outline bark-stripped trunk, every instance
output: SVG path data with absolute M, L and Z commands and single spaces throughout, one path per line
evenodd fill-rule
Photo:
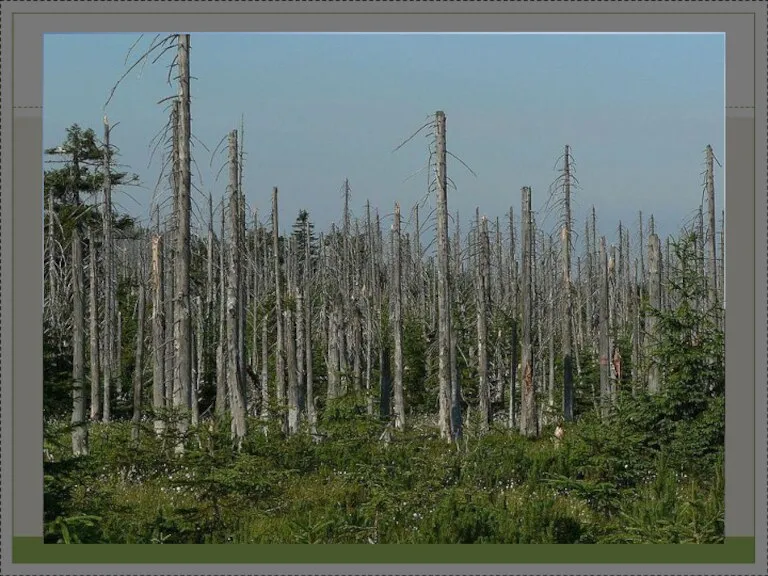
M 478 236 L 479 242 L 477 246 L 478 251 L 476 281 L 478 356 L 479 400 L 480 424 L 481 433 L 487 432 L 490 426 L 491 414 L 491 401 L 488 374 L 488 342 L 487 325 L 488 305 L 489 275 L 490 271 L 487 221 L 484 216 L 479 224 Z
M 649 281 L 649 307 L 655 310 L 661 310 L 661 280 L 660 267 L 661 253 L 659 237 L 655 234 L 650 235 L 648 249 Z M 646 338 L 648 345 L 646 356 L 648 363 L 648 391 L 653 394 L 657 393 L 660 389 L 660 372 L 658 364 L 654 360 L 652 352 L 657 340 L 657 322 L 650 310 L 646 315 Z
M 534 382 L 534 365 L 532 345 L 533 328 L 532 324 L 534 308 L 533 299 L 533 283 L 532 272 L 534 255 L 533 251 L 534 245 L 531 216 L 531 189 L 525 186 L 522 190 L 522 263 L 521 296 L 522 300 L 522 388 L 520 424 L 521 435 L 530 436 L 535 436 L 538 430 L 536 396 L 536 390 Z
M 104 271 L 105 282 L 104 291 L 105 296 L 104 317 L 104 339 L 106 344 L 105 359 L 103 370 L 103 422 L 110 422 L 111 418 L 112 386 L 113 370 L 115 363 L 115 345 L 114 324 L 115 306 L 112 259 L 113 255 L 112 225 L 111 180 L 110 160 L 111 154 L 109 141 L 110 129 L 106 116 L 104 122 L 104 145 L 103 160 L 104 186 L 103 229 Z
M 134 372 L 133 375 L 133 402 L 132 425 L 132 438 L 134 442 L 138 441 L 141 421 L 141 402 L 143 390 L 144 354 L 144 337 L 145 299 L 145 285 L 140 281 L 138 289 L 136 347 Z
M 451 420 L 451 412 L 449 408 L 451 401 L 457 394 L 453 391 L 450 366 L 451 348 L 451 301 L 450 292 L 447 187 L 446 117 L 442 110 L 435 114 L 437 178 L 437 189 L 438 283 L 438 349 L 439 413 L 438 422 L 441 438 L 449 440 L 457 437 L 456 432 L 458 423 Z
M 401 234 L 400 207 L 397 202 L 395 205 L 393 235 L 394 239 L 393 270 L 393 323 L 394 357 L 395 370 L 394 375 L 394 408 L 395 428 L 402 431 L 405 427 L 405 413 L 403 387 L 403 348 L 402 301 L 402 289 Z
M 707 145 L 706 152 L 707 174 L 706 181 L 707 185 L 708 211 L 708 226 L 709 228 L 707 237 L 709 252 L 709 305 L 710 309 L 715 310 L 718 304 L 718 276 L 717 263 L 716 240 L 715 200 L 714 177 L 714 154 L 711 146 Z M 718 312 L 718 321 L 720 316 Z
M 278 412 L 283 432 L 287 432 L 287 416 L 284 404 L 286 399 L 285 380 L 285 368 L 283 322 L 283 311 L 281 287 L 279 232 L 278 207 L 278 189 L 274 186 L 272 197 L 272 236 L 274 267 L 274 283 L 275 289 L 277 334 L 276 341 L 276 391 Z
M 88 233 L 89 259 L 89 291 L 90 349 L 89 353 L 90 373 L 90 395 L 91 399 L 90 412 L 90 420 L 97 421 L 101 419 L 102 409 L 100 389 L 101 383 L 101 378 L 98 302 L 99 285 L 98 280 L 97 248 L 93 234 L 89 228 Z
M 190 70 L 189 66 L 190 38 L 188 34 L 182 34 L 178 40 L 179 90 L 178 147 L 179 187 L 177 192 L 178 209 L 175 263 L 174 342 L 175 361 L 174 406 L 179 411 L 178 430 L 182 437 L 186 434 L 189 423 L 189 412 L 191 405 L 191 378 L 192 374 L 191 355 L 190 278 L 190 221 L 191 209 L 190 104 Z M 184 450 L 181 442 L 177 447 L 177 451 Z
M 163 301 L 163 281 L 164 275 L 162 254 L 163 248 L 162 236 L 156 234 L 152 240 L 151 262 L 152 270 L 151 280 L 152 286 L 152 331 L 153 353 L 153 410 L 155 414 L 154 423 L 155 432 L 159 435 L 165 430 L 165 423 L 161 415 L 164 408 L 165 385 L 164 376 L 164 361 L 165 335 Z
M 239 203 L 238 176 L 237 131 L 232 131 L 229 136 L 230 189 L 229 194 L 229 234 L 227 300 L 227 379 L 229 386 L 229 399 L 232 418 L 231 427 L 232 437 L 239 449 L 246 434 L 246 421 L 243 376 L 240 370 L 242 350 L 240 346 L 242 342 L 239 332 L 241 307 L 238 298 L 241 281 L 240 266 L 240 238 L 239 229 L 241 218 Z
M 74 456 L 88 455 L 88 434 L 86 416 L 85 389 L 85 331 L 84 308 L 83 269 L 82 244 L 79 230 L 76 225 L 72 234 L 72 274 L 73 296 L 73 327 L 72 331 L 73 353 L 73 388 L 72 392 L 73 406 L 71 422 L 72 426 L 72 447 Z
M 599 259 L 600 284 L 599 311 L 599 348 L 598 352 L 600 371 L 600 389 L 601 411 L 603 417 L 607 416 L 610 406 L 611 393 L 610 366 L 609 311 L 609 274 L 608 255 L 606 246 L 605 237 L 601 237 Z
M 565 166 L 564 197 L 565 222 L 562 235 L 563 257 L 563 292 L 564 310 L 562 320 L 563 387 L 563 416 L 566 421 L 573 421 L 573 398 L 574 394 L 573 383 L 572 352 L 572 342 L 573 338 L 572 331 L 573 312 L 571 278 L 571 229 L 572 225 L 571 206 L 571 181 L 570 146 L 565 146 Z

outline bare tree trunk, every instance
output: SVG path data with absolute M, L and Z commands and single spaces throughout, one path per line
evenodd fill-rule
M 74 456 L 88 455 L 88 432 L 86 420 L 86 409 L 84 388 L 85 380 L 85 331 L 84 308 L 83 269 L 82 246 L 80 233 L 76 225 L 72 233 L 72 272 L 73 294 L 73 388 L 72 392 L 73 408 L 71 421 L 72 427 L 72 447 Z
M 198 426 L 200 420 L 199 403 L 200 393 L 202 389 L 204 368 L 204 310 L 202 300 L 198 295 L 195 299 L 195 309 L 196 325 L 195 344 L 193 366 L 195 366 L 194 373 L 194 378 L 191 389 L 191 420 L 194 427 Z
M 563 292 L 564 310 L 562 322 L 563 383 L 563 416 L 566 421 L 573 421 L 573 394 L 572 342 L 573 338 L 572 331 L 573 311 L 571 277 L 571 233 L 572 227 L 571 204 L 571 178 L 570 147 L 566 145 L 565 149 L 564 190 L 564 226 L 562 235 L 563 255 Z
M 601 236 L 599 261 L 600 273 L 599 323 L 599 345 L 600 385 L 601 413 L 603 417 L 607 416 L 610 405 L 611 393 L 610 370 L 609 309 L 609 274 L 608 257 L 605 238 Z
M 260 416 L 261 420 L 266 421 L 269 419 L 269 398 L 268 375 L 268 328 L 267 326 L 268 316 L 265 315 L 262 322 L 261 341 L 262 362 L 261 377 L 261 409 Z
M 101 419 L 101 410 L 100 379 L 101 373 L 100 361 L 98 299 L 97 250 L 94 236 L 89 228 L 88 233 L 89 259 L 89 299 L 90 340 L 89 353 L 90 375 L 90 394 L 91 398 L 90 413 L 91 420 L 96 421 Z
M 132 438 L 134 442 L 138 442 L 141 418 L 141 402 L 143 386 L 144 359 L 144 323 L 146 302 L 145 289 L 144 283 L 140 281 L 138 289 L 138 301 L 137 305 L 138 309 L 135 364 L 133 376 L 133 403 L 132 426 Z
M 225 256 L 226 252 L 225 233 L 225 226 L 226 208 L 222 201 L 220 244 L 219 242 L 219 339 L 217 347 L 217 376 L 216 389 L 215 412 L 216 416 L 222 416 L 226 413 L 228 393 L 227 374 L 227 359 L 228 355 L 226 346 L 227 336 L 227 289 Z
M 438 327 L 439 393 L 439 415 L 438 422 L 441 438 L 450 441 L 456 434 L 457 423 L 451 421 L 449 406 L 452 388 L 450 369 L 451 343 L 451 308 L 449 266 L 448 223 L 446 156 L 446 119 L 443 111 L 438 111 L 435 116 L 437 172 L 438 262 L 438 305 L 439 323 Z
M 487 221 L 484 216 L 479 224 L 478 236 L 479 240 L 477 248 L 478 253 L 477 264 L 477 320 L 478 354 L 479 400 L 480 422 L 481 433 L 487 432 L 490 426 L 491 416 L 491 401 L 488 374 L 488 342 L 487 327 L 489 276 L 489 249 L 488 240 Z
M 117 392 L 118 399 L 122 399 L 124 393 L 123 389 L 122 358 L 122 314 L 119 308 L 116 312 L 115 350 L 115 361 L 114 376 L 116 380 Z M 116 282 L 112 284 L 117 288 Z
M 155 432 L 159 435 L 165 430 L 165 422 L 160 415 L 164 408 L 165 387 L 164 376 L 164 354 L 165 342 L 163 299 L 163 281 L 164 275 L 162 254 L 163 248 L 163 240 L 161 235 L 157 234 L 152 239 L 151 263 L 152 267 L 152 325 L 153 347 L 153 410 L 155 414 L 154 425 Z
M 285 309 L 285 334 L 287 365 L 287 374 L 288 434 L 297 434 L 299 427 L 299 400 L 296 338 L 294 316 L 294 311 L 290 305 Z M 295 239 L 291 237 L 288 241 L 288 252 L 286 260 L 287 266 L 287 294 L 296 294 L 297 289 L 295 281 L 296 274 L 295 259 Z
M 174 337 L 175 367 L 174 406 L 180 410 L 178 430 L 182 436 L 186 434 L 189 422 L 189 417 L 192 367 L 191 358 L 190 279 L 190 219 L 191 207 L 190 106 L 190 75 L 189 60 L 190 38 L 188 34 L 179 35 L 178 45 L 179 91 L 178 153 L 179 173 L 177 235 L 175 281 Z M 177 451 L 183 451 L 183 444 L 178 444 Z
M 725 245 L 725 220 L 724 211 L 722 211 L 720 233 L 719 231 L 720 245 L 719 272 L 718 276 L 719 280 L 719 301 L 723 309 L 725 305 Z M 725 330 L 723 325 L 725 320 L 724 316 L 721 312 L 721 329 Z
M 509 226 L 510 244 L 509 249 L 510 299 L 509 308 L 511 316 L 511 345 L 509 377 L 509 392 L 508 425 L 510 429 L 516 428 L 516 392 L 518 361 L 517 351 L 518 343 L 518 333 L 517 335 L 519 306 L 518 271 L 518 263 L 516 257 L 516 250 L 513 207 L 509 208 Z
M 241 218 L 239 203 L 238 178 L 237 132 L 233 130 L 229 135 L 230 190 L 229 203 L 229 232 L 227 303 L 227 344 L 228 350 L 227 359 L 230 407 L 232 415 L 231 434 L 239 449 L 246 434 L 246 421 L 243 376 L 240 371 L 242 350 L 240 346 L 242 341 L 239 334 L 241 305 L 238 299 L 241 280 L 239 255 L 241 250 L 239 229 Z
M 164 402 L 166 408 L 171 408 L 173 404 L 174 372 L 175 361 L 174 342 L 173 338 L 174 334 L 174 253 L 173 240 L 167 226 L 166 227 L 166 235 L 170 239 L 164 246 L 166 264 L 164 265 L 165 271 L 164 301 L 165 311 L 165 391 Z
M 710 309 L 715 310 L 718 303 L 718 278 L 717 263 L 716 240 L 715 199 L 714 180 L 714 154 L 711 146 L 707 145 L 706 151 L 707 173 L 706 181 L 707 185 L 708 211 L 708 225 L 709 229 L 707 238 L 709 247 L 709 305 Z
M 402 297 L 402 287 L 401 236 L 400 205 L 395 203 L 394 222 L 393 287 L 393 325 L 394 347 L 394 362 L 395 366 L 394 377 L 394 406 L 395 428 L 402 431 L 405 427 L 405 413 L 403 387 L 403 354 Z
M 285 433 L 287 430 L 287 416 L 284 405 L 286 398 L 285 381 L 283 319 L 283 312 L 280 276 L 280 256 L 278 210 L 278 189 L 274 186 L 272 198 L 273 249 L 275 284 L 276 314 L 277 337 L 276 348 L 276 387 L 278 410 L 280 415 L 281 427 Z
M 652 352 L 658 338 L 657 329 L 657 322 L 653 315 L 652 311 L 661 309 L 661 283 L 660 264 L 661 254 L 659 237 L 655 234 L 651 234 L 649 238 L 648 254 L 649 274 L 649 305 L 652 310 L 646 316 L 646 327 L 648 347 L 646 358 L 649 364 L 648 369 L 648 391 L 653 394 L 660 391 L 660 378 L 659 367 L 654 358 Z
M 103 422 L 111 422 L 111 400 L 113 369 L 115 361 L 115 348 L 114 323 L 115 306 L 112 261 L 113 252 L 112 229 L 111 184 L 111 174 L 110 165 L 111 155 L 109 139 L 110 129 L 106 116 L 104 122 L 104 150 L 103 154 L 104 188 L 103 223 L 104 268 L 105 286 L 104 326 L 106 347 L 106 360 L 103 373 L 104 382 L 103 387 Z
M 307 416 L 310 432 L 313 436 L 317 434 L 317 417 L 315 405 L 313 374 L 312 323 L 312 312 L 310 287 L 312 278 L 310 236 L 310 230 L 308 219 L 305 224 L 305 234 L 306 238 L 305 249 L 304 288 L 304 315 L 306 342 L 305 346 L 306 364 L 306 404 Z
M 536 436 L 538 427 L 537 416 L 536 391 L 534 381 L 534 368 L 532 348 L 532 322 L 533 310 L 532 273 L 533 249 L 534 245 L 531 222 L 531 189 L 525 186 L 522 190 L 522 259 L 523 263 L 522 270 L 521 292 L 522 302 L 522 390 L 520 428 L 521 434 L 528 436 Z

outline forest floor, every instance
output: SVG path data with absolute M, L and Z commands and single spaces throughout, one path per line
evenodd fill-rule
M 317 442 L 306 432 L 286 439 L 272 422 L 265 436 L 263 423 L 251 419 L 248 434 L 240 452 L 231 447 L 228 422 L 202 426 L 190 436 L 183 454 L 174 454 L 174 438 L 154 435 L 151 422 L 144 422 L 137 444 L 131 438 L 131 422 L 93 423 L 90 427 L 90 455 L 73 458 L 67 424 L 46 424 L 45 500 L 46 542 L 169 543 L 710 543 L 723 542 L 724 516 L 723 440 L 724 400 L 716 397 L 696 419 L 674 422 L 664 417 L 662 400 L 645 397 L 625 399 L 608 420 L 587 414 L 565 428 L 565 437 L 556 443 L 550 426 L 545 426 L 539 439 L 526 439 L 500 423 L 481 436 L 468 424 L 460 443 L 441 442 L 429 421 L 412 418 L 406 432 L 392 434 L 389 442 L 382 441 L 382 421 L 367 414 L 360 401 L 346 397 L 326 411 L 318 426 L 323 439 Z

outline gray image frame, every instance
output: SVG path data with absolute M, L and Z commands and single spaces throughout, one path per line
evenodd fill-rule
M 2 90 L 0 136 L 2 155 L 0 221 L 2 306 L 0 310 L 2 388 L 0 426 L 1 469 L 0 572 L 7 574 L 320 574 L 342 573 L 397 574 L 548 574 L 768 574 L 766 539 L 766 454 L 768 450 L 766 416 L 766 328 L 768 323 L 764 250 L 768 241 L 766 178 L 766 82 L 768 21 L 765 4 L 754 2 L 443 2 L 182 2 L 3 2 L 0 25 L 2 32 L 0 84 Z M 14 538 L 42 536 L 42 372 L 41 193 L 42 125 L 42 35 L 51 32 L 164 32 L 180 29 L 190 33 L 206 31 L 459 31 L 724 32 L 726 39 L 725 155 L 727 265 L 726 402 L 726 536 L 754 538 L 754 564 L 479 564 L 361 564 L 183 565 L 73 564 L 13 563 Z

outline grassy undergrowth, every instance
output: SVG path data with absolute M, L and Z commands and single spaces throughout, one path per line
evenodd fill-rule
M 498 426 L 482 437 L 473 434 L 470 425 L 460 444 L 448 445 L 438 439 L 427 422 L 413 422 L 408 432 L 393 435 L 389 443 L 380 442 L 382 423 L 366 414 L 358 400 L 349 397 L 336 403 L 321 422 L 322 441 L 314 441 L 307 433 L 285 439 L 272 424 L 265 436 L 263 423 L 251 420 L 247 440 L 238 454 L 229 443 L 229 423 L 207 424 L 189 436 L 183 455 L 173 455 L 176 438 L 155 436 L 148 421 L 137 445 L 131 441 L 130 423 L 92 424 L 90 431 L 90 456 L 71 458 L 66 426 L 48 425 L 46 446 L 53 460 L 45 463 L 46 542 L 177 543 L 708 543 L 723 542 L 724 493 L 723 462 L 724 398 L 712 398 L 694 420 L 666 419 L 664 398 L 625 398 L 614 415 L 604 422 L 589 414 L 567 428 L 565 438 L 556 446 L 549 431 L 534 441 Z

